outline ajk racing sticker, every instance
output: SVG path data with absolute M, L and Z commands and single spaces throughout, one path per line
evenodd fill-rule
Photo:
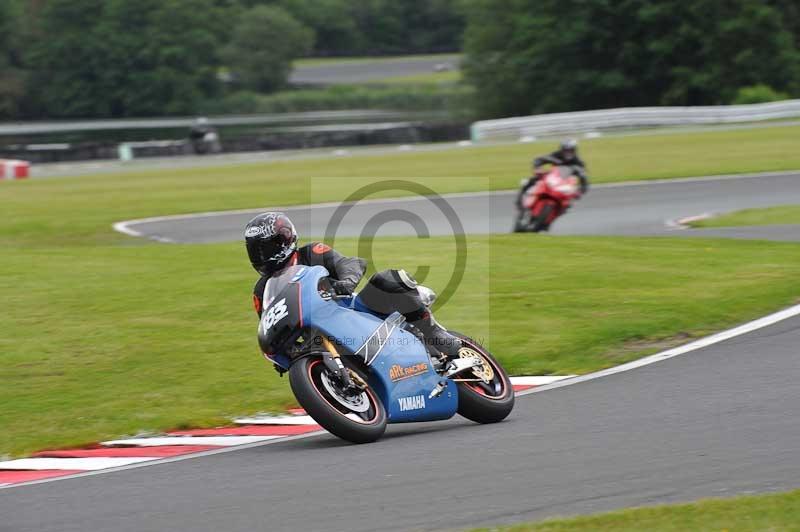
M 412 377 L 424 373 L 428 370 L 428 365 L 425 363 L 419 363 L 411 366 L 405 367 L 396 364 L 391 367 L 389 371 L 389 375 L 392 382 L 394 382 Z

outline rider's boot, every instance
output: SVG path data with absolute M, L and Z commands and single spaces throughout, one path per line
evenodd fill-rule
M 459 350 L 462 346 L 461 340 L 447 331 L 440 325 L 436 321 L 430 312 L 426 311 L 421 318 L 409 322 L 413 325 L 423 334 L 425 344 L 434 348 L 434 350 L 443 354 L 449 359 L 454 359 L 459 357 Z

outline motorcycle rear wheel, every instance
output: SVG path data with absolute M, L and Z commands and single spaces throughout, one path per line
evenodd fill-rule
M 353 443 L 367 443 L 375 441 L 381 437 L 386 430 L 387 418 L 385 408 L 375 392 L 368 386 L 359 394 L 347 393 L 338 382 L 336 378 L 325 365 L 320 356 L 309 356 L 296 361 L 289 369 L 289 381 L 293 392 L 299 403 L 313 419 L 329 432 L 340 438 Z M 363 381 L 367 382 L 367 376 L 358 368 L 350 367 Z
M 460 338 L 464 347 L 477 354 L 491 370 L 492 376 L 488 383 L 481 381 L 472 381 L 456 382 L 459 392 L 458 413 L 464 417 L 481 424 L 495 423 L 503 420 L 510 414 L 514 406 L 515 398 L 513 387 L 507 374 L 491 353 L 477 342 L 466 336 L 454 331 L 449 331 L 454 335 Z M 474 378 L 478 376 L 470 372 L 465 372 L 463 377 Z
M 520 209 L 517 214 L 514 220 L 512 231 L 516 233 L 525 232 L 528 225 L 529 215 L 526 209 Z

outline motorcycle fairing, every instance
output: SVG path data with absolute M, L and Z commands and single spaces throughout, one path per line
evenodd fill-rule
M 386 409 L 389 423 L 425 421 L 448 419 L 455 414 L 458 406 L 458 394 L 455 383 L 437 374 L 433 369 L 430 358 L 422 342 L 414 335 L 402 328 L 394 328 L 383 348 L 371 364 L 372 369 L 370 383 L 376 390 Z M 435 390 L 441 381 L 445 387 L 441 394 L 431 398 L 431 392 Z
M 358 357 L 362 357 L 367 365 L 371 365 L 386 345 L 394 330 L 405 322 L 405 318 L 400 314 L 395 312 L 384 320 L 372 334 L 355 353 Z
M 394 313 L 384 320 L 371 314 L 357 311 L 320 297 L 317 287 L 320 279 L 329 275 L 323 266 L 306 267 L 305 272 L 296 272 L 290 284 L 299 284 L 301 288 L 300 306 L 302 324 L 319 330 L 338 347 L 343 347 L 352 355 L 367 353 L 371 360 L 367 361 L 371 368 L 369 383 L 374 389 L 385 406 L 389 423 L 412 422 L 448 419 L 456 413 L 458 402 L 458 393 L 455 384 L 434 371 L 425 346 L 417 337 L 401 327 L 404 319 L 400 314 Z M 437 397 L 429 397 L 441 382 L 446 387 Z M 374 340 L 370 345 L 370 340 L 379 337 L 380 341 Z

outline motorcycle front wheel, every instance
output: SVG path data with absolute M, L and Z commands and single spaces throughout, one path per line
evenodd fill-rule
M 548 221 L 556 206 L 551 202 L 549 202 L 544 205 L 540 211 L 538 216 L 534 219 L 533 224 L 533 232 L 539 232 L 545 230 L 549 227 Z
M 459 392 L 458 413 L 468 419 L 482 424 L 495 423 L 503 420 L 510 414 L 514 406 L 515 398 L 513 387 L 507 374 L 491 353 L 477 342 L 466 336 L 456 332 L 449 331 L 462 340 L 462 348 L 459 354 L 460 358 L 476 358 L 482 361 L 482 366 L 466 372 L 456 382 Z
M 353 443 L 368 443 L 379 439 L 385 431 L 387 422 L 386 412 L 384 406 L 375 393 L 368 385 L 362 390 L 346 390 L 337 377 L 325 365 L 320 356 L 309 356 L 296 361 L 289 369 L 289 380 L 292 391 L 300 404 L 313 419 L 329 432 L 340 438 Z M 349 367 L 350 371 L 356 374 L 364 382 L 368 381 L 366 376 L 359 368 Z

